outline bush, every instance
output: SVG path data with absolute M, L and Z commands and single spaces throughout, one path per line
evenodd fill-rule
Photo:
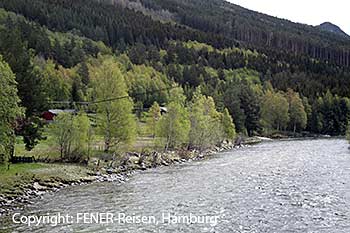
M 75 115 L 68 113 L 63 113 L 56 117 L 54 123 L 48 128 L 58 146 L 60 150 L 61 160 L 72 162 L 81 162 L 89 158 L 89 148 L 91 143 L 92 137 L 92 130 L 90 124 L 89 119 L 85 113 L 81 113 L 77 115 Z

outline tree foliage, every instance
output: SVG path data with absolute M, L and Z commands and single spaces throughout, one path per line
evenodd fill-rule
M 61 113 L 56 117 L 54 122 L 49 128 L 49 133 L 54 139 L 59 148 L 60 152 L 60 158 L 62 161 L 75 162 L 81 162 L 84 160 L 88 159 L 88 154 L 91 137 L 91 127 L 89 119 L 86 114 L 82 113 L 76 115 L 69 113 Z
M 96 65 L 95 67 L 91 67 L 90 74 L 93 81 L 94 97 L 97 102 L 97 122 L 99 130 L 104 137 L 105 151 L 108 152 L 111 150 L 118 150 L 123 143 L 128 144 L 134 140 L 136 132 L 136 124 L 134 115 L 132 114 L 133 108 L 133 101 L 129 98 L 126 84 L 117 62 L 112 58 L 102 59 L 101 63 Z M 113 101 L 109 99 L 114 98 Z
M 190 147 L 197 148 L 201 150 L 208 148 L 221 142 L 226 135 L 224 135 L 225 129 L 223 128 L 224 126 L 221 121 L 221 114 L 216 111 L 215 103 L 212 97 L 203 96 L 199 88 L 194 94 L 191 106 L 190 114 L 191 130 L 190 128 L 189 141 Z M 228 124 L 228 128 L 226 130 L 230 131 L 232 126 Z
M 251 12 L 224 2 L 213 0 L 203 1 L 163 0 L 117 1 L 101 0 L 97 1 L 77 0 L 0 0 L 0 53 L 14 74 L 21 106 L 25 109 L 26 116 L 17 120 L 16 135 L 23 137 L 27 150 L 32 149 L 42 138 L 41 113 L 51 108 L 78 108 L 84 102 L 93 102 L 121 97 L 125 98 L 85 105 L 81 108 L 90 112 L 97 112 L 98 133 L 103 133 L 106 151 L 119 149 L 122 144 L 128 144 L 135 136 L 135 120 L 133 114 L 133 107 L 138 116 L 155 102 L 168 107 L 169 113 L 159 117 L 158 107 L 153 105 L 153 117 L 146 118 L 152 135 L 162 139 L 168 149 L 189 145 L 205 149 L 223 139 L 232 139 L 235 130 L 242 135 L 252 136 L 276 130 L 284 130 L 314 134 L 345 135 L 350 117 L 350 56 L 348 40 L 304 25 L 299 25 Z M 195 92 L 199 86 L 202 94 Z M 168 91 L 174 86 L 182 87 Z
M 171 100 L 167 106 L 168 113 L 162 116 L 157 126 L 157 131 L 156 136 L 161 140 L 161 144 L 165 146 L 165 150 L 178 148 L 178 147 L 186 145 L 188 141 L 190 126 L 189 114 L 187 109 L 185 106 L 185 97 L 181 88 L 176 88 L 171 91 L 170 96 Z
M 292 90 L 290 88 L 286 94 L 286 95 L 289 105 L 290 128 L 294 133 L 298 130 L 302 130 L 306 128 L 307 120 L 307 115 L 303 102 L 298 93 L 296 93 Z
M 131 70 L 126 74 L 126 80 L 128 83 L 130 96 L 137 102 L 141 102 L 144 107 L 149 108 L 155 102 L 162 104 L 166 103 L 168 98 L 168 94 L 167 89 L 170 85 L 170 82 L 165 75 L 157 71 L 153 68 L 145 65 L 139 66 L 133 66 Z
M 15 136 L 14 132 L 16 124 L 16 119 L 22 115 L 22 110 L 19 106 L 20 100 L 17 94 L 18 93 L 16 85 L 15 76 L 11 70 L 8 64 L 4 62 L 0 55 L 0 101 L 1 105 L 0 106 L 0 163 L 4 163 L 13 155 Z
M 156 135 L 156 130 L 159 119 L 160 121 L 161 115 L 161 110 L 159 104 L 156 102 L 154 102 L 154 103 L 151 107 L 148 112 L 146 121 L 147 127 L 147 131 L 154 139 Z
M 222 125 L 224 134 L 224 138 L 227 140 L 231 141 L 235 138 L 236 134 L 235 126 L 233 122 L 233 120 L 227 109 L 228 108 L 225 108 L 223 114 L 222 112 L 221 121 Z
M 264 96 L 262 102 L 261 111 L 262 121 L 267 130 L 275 130 L 279 131 L 287 128 L 288 123 L 290 118 L 289 115 L 289 107 L 287 99 L 284 97 L 283 93 L 279 92 L 277 92 L 267 91 Z

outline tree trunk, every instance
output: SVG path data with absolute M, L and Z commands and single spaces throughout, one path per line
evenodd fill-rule
M 108 108 L 106 114 L 107 122 L 106 129 L 104 130 L 106 130 L 105 134 L 106 132 L 105 139 L 105 150 L 104 150 L 106 153 L 109 152 L 111 140 L 110 125 L 111 125 L 110 114 L 108 110 Z
M 105 153 L 109 152 L 110 146 L 110 141 L 111 140 L 107 139 L 105 141 L 105 147 L 104 152 L 107 152 Z
M 16 138 L 14 132 L 12 132 L 11 135 L 10 149 L 9 154 L 9 161 L 12 161 L 15 155 L 15 148 Z
M 61 145 L 60 148 L 60 157 L 62 161 L 63 159 L 63 145 Z

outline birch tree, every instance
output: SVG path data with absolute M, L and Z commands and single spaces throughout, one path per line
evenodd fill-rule
M 159 104 L 156 102 L 154 102 L 154 103 L 149 110 L 148 113 L 146 121 L 147 125 L 147 131 L 154 139 L 156 135 L 156 130 L 157 124 L 161 117 L 161 112 Z
M 224 132 L 222 121 L 222 117 L 221 113 L 217 112 L 213 98 L 202 95 L 200 89 L 197 89 L 194 95 L 191 108 L 190 117 L 191 126 L 190 135 L 190 146 L 202 150 L 210 147 L 220 142 L 225 137 Z
M 265 94 L 262 101 L 261 111 L 261 115 L 263 124 L 264 125 L 266 130 L 270 130 L 273 129 L 278 131 L 282 130 L 286 128 L 290 118 L 289 117 L 289 105 L 287 100 L 281 92 L 275 92 L 268 90 Z
M 118 150 L 122 144 L 129 144 L 134 140 L 136 133 L 136 123 L 135 118 L 132 112 L 133 108 L 133 102 L 128 95 L 128 90 L 123 76 L 120 70 L 119 65 L 113 58 L 102 58 L 103 60 L 99 65 L 91 68 L 91 78 L 92 76 L 97 108 L 97 121 L 98 127 L 104 138 L 104 148 L 105 152 L 109 152 L 111 150 Z
M 190 125 L 189 117 L 187 108 L 185 106 L 185 101 L 186 97 L 184 96 L 182 88 L 176 88 L 170 92 L 171 102 L 167 105 L 168 111 L 164 116 L 162 116 L 157 126 L 156 136 L 161 140 L 163 145 L 165 145 L 165 150 L 174 149 L 182 145 L 188 144 L 188 140 Z
M 304 101 L 300 98 L 299 94 L 290 89 L 289 89 L 286 94 L 289 105 L 290 126 L 294 133 L 298 130 L 302 130 L 305 129 L 307 122 L 307 115 L 303 102 Z

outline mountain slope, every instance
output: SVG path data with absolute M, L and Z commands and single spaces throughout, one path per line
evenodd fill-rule
M 6 10 L 21 14 L 27 18 L 34 21 L 55 31 L 66 32 L 72 32 L 87 37 L 96 41 L 102 41 L 113 48 L 138 43 L 152 44 L 158 46 L 162 46 L 168 40 L 189 40 L 194 39 L 203 42 L 211 44 L 217 47 L 223 47 L 235 44 L 233 40 L 219 35 L 205 32 L 178 25 L 174 25 L 170 23 L 162 23 L 140 13 L 117 6 L 111 7 L 105 4 L 100 4 L 106 0 L 97 1 L 85 0 L 14 0 L 10 1 L 4 0 L 0 0 L 0 6 Z
M 337 34 L 338 35 L 348 37 L 350 36 L 346 34 L 341 28 L 336 25 L 333 24 L 329 22 L 324 22 L 326 23 L 323 23 L 318 26 L 317 27 L 322 30 Z
M 294 23 L 249 10 L 222 0 L 207 0 L 209 1 L 193 0 L 188 1 L 182 0 L 140 0 L 145 7 L 158 10 L 163 9 L 168 11 L 177 18 L 177 22 L 190 27 L 223 35 L 228 38 L 233 38 L 242 42 L 254 48 L 258 48 L 263 52 L 266 48 L 280 50 L 307 55 L 313 58 L 346 66 L 350 66 L 350 40 L 336 34 L 321 30 L 312 26 Z
M 115 47 L 123 47 L 123 44 L 150 43 L 156 46 L 162 46 L 169 40 L 195 40 L 206 43 L 218 48 L 237 46 L 236 40 L 240 42 L 239 46 L 255 49 L 262 53 L 275 53 L 281 58 L 286 52 L 301 56 L 307 56 L 314 59 L 346 67 L 350 67 L 350 40 L 342 36 L 310 26 L 291 22 L 249 10 L 222 0 L 93 0 L 79 0 L 75 1 L 67 0 L 30 0 L 0 0 L 0 7 L 18 13 L 52 29 L 65 32 L 74 30 L 83 35 L 94 40 L 101 40 L 108 45 Z M 106 4 L 114 4 L 114 7 L 106 6 Z M 154 20 L 156 18 L 162 21 Z

